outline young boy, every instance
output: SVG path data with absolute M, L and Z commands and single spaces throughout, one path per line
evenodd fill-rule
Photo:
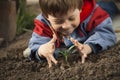
M 74 44 L 76 47 L 80 52 L 82 63 L 84 63 L 86 58 L 88 54 L 93 53 L 97 53 L 101 51 L 105 50 L 112 46 L 116 43 L 116 37 L 112 27 L 112 23 L 111 19 L 108 14 L 97 5 L 94 0 L 83 0 L 83 6 L 82 3 L 80 0 L 39 0 L 40 7 L 42 12 L 35 20 L 35 27 L 31 38 L 29 43 L 29 47 L 26 51 L 25 49 L 24 55 L 27 55 L 31 59 L 35 59 L 41 61 L 44 57 L 47 61 L 50 68 L 52 66 L 52 62 L 56 64 L 57 64 L 57 60 L 55 58 L 54 54 L 56 53 L 56 49 L 60 48 L 61 46 L 60 44 L 64 43 L 67 47 L 69 47 Z M 62 34 L 63 38 L 61 40 L 61 36 Z M 29 53 L 28 55 L 27 51 L 31 51 Z M 68 36 L 72 38 L 68 39 Z M 81 6 L 82 4 L 82 8 Z

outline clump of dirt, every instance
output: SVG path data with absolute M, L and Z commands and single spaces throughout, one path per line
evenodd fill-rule
M 54 65 L 53 63 L 53 66 L 50 70 L 46 61 L 44 62 L 29 61 L 29 60 L 23 57 L 22 53 L 25 48 L 27 48 L 29 37 L 30 39 L 31 33 L 27 33 L 23 35 L 15 39 L 16 40 L 6 47 L 2 48 L 0 48 L 0 80 L 120 80 L 120 41 L 114 46 L 108 50 L 97 54 L 93 54 L 89 55 L 85 63 L 83 64 L 81 63 L 81 59 L 79 54 L 78 53 L 72 54 L 68 57 L 68 63 L 66 63 L 64 57 L 60 55 L 59 56 L 57 59 L 59 61 L 58 65 Z

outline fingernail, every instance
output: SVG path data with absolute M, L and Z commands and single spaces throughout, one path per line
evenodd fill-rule
M 71 36 L 70 38 L 71 42 L 73 39 Z
M 49 68 L 53 67 L 51 66 L 53 65 L 49 64 Z
M 49 65 L 49 68 L 53 67 Z
M 82 65 L 84 62 L 85 61 L 82 61 Z
M 59 62 L 57 61 L 54 63 L 57 64 Z

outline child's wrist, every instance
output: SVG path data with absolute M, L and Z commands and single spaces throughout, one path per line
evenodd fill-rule
M 39 57 L 43 57 L 39 52 L 38 53 Z
M 96 53 L 100 51 L 101 50 L 101 46 L 97 44 L 89 43 L 88 45 L 91 47 L 92 51 L 91 53 Z

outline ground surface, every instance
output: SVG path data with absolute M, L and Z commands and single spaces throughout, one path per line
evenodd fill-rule
M 30 61 L 28 59 L 24 58 L 22 54 L 23 50 L 27 47 L 29 38 L 31 37 L 31 32 L 28 32 L 20 36 L 16 37 L 14 41 L 8 44 L 8 46 L 1 45 L 0 50 L 0 80 L 120 80 L 120 42 L 118 39 L 118 43 L 114 46 L 108 50 L 100 53 L 96 55 L 97 54 L 93 54 L 89 55 L 86 61 L 86 63 L 82 64 L 81 65 L 81 60 L 79 55 L 78 53 L 70 55 L 68 58 L 68 63 L 66 63 L 64 57 L 60 55 L 59 56 L 57 59 L 59 61 L 58 65 L 53 65 L 53 66 L 50 70 L 48 67 L 47 62 L 39 63 L 40 62 Z M 36 7 L 34 8 L 29 5 L 28 7 L 33 9 L 30 10 L 37 12 L 37 15 L 39 12 L 38 5 L 34 6 Z M 119 38 L 119 35 L 118 36 Z
M 120 80 L 120 42 L 119 42 L 114 46 L 108 50 L 104 52 L 102 52 L 97 55 L 95 54 L 89 55 L 86 61 L 86 63 L 82 64 L 81 65 L 81 60 L 79 54 L 72 54 L 68 57 L 68 61 L 67 65 L 66 63 L 63 56 L 59 56 L 57 60 L 59 61 L 58 65 L 53 65 L 53 66 L 50 70 L 48 67 L 47 62 L 39 63 L 40 62 L 30 61 L 27 59 L 23 58 L 22 52 L 27 46 L 29 38 L 31 34 L 29 32 L 16 38 L 14 42 L 10 43 L 11 44 L 6 47 L 4 47 L 0 48 L 0 80 Z

